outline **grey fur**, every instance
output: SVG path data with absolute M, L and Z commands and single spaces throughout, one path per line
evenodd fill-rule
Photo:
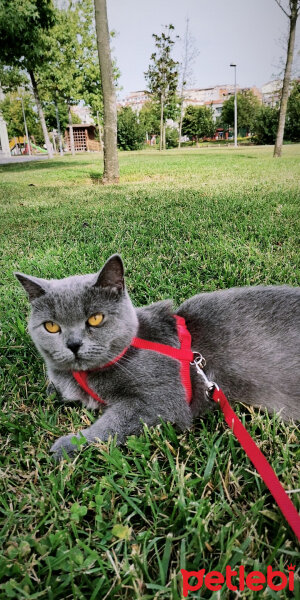
M 206 357 L 208 377 L 217 382 L 231 401 L 239 400 L 279 412 L 283 418 L 299 419 L 300 380 L 300 289 L 286 286 L 262 287 L 231 288 L 232 289 L 200 294 L 184 302 L 176 312 L 184 317 L 192 338 L 192 349 L 200 352 Z M 70 277 L 60 280 L 46 280 L 16 273 L 17 277 L 28 293 L 32 306 L 29 328 L 30 335 L 45 361 L 49 378 L 63 400 L 79 402 L 91 408 L 98 409 L 100 405 L 80 388 L 71 374 L 71 370 L 88 370 L 103 366 L 129 345 L 133 336 L 179 347 L 172 301 L 159 302 L 144 308 L 134 308 L 124 285 L 122 260 L 118 255 L 113 255 L 98 274 Z M 161 419 L 172 422 L 183 430 L 191 426 L 193 417 L 213 408 L 207 399 L 202 381 L 191 366 L 193 398 L 190 406 L 186 403 L 177 361 L 164 355 L 130 347 L 122 359 L 107 369 L 88 374 L 88 384 L 107 404 L 101 417 L 91 426 L 81 432 L 88 443 L 117 434 L 118 441 L 123 443 L 127 436 L 141 432 L 143 422 L 150 426 L 158 423 Z M 63 447 L 70 455 L 76 447 L 71 442 L 73 434 L 59 438 L 51 448 L 56 458 L 61 458 Z M 101 312 L 106 316 L 99 328 L 87 327 L 88 316 Z M 46 321 L 55 321 L 62 327 L 59 334 L 48 333 L 42 324 Z M 66 346 L 71 343 L 81 344 L 76 355 Z

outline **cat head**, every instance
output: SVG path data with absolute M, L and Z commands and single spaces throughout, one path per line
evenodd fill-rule
M 59 280 L 54 279 L 48 280 L 26 275 L 21 273 L 14 273 L 28 294 L 32 309 L 28 329 L 33 341 L 49 366 L 53 369 L 63 371 L 92 369 L 103 366 L 121 353 L 124 348 L 128 346 L 137 332 L 137 317 L 124 283 L 124 270 L 122 261 L 119 255 L 112 255 L 98 273 L 79 276 L 72 276 Z

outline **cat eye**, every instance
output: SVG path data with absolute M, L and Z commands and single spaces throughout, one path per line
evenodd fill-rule
M 90 326 L 95 327 L 99 326 L 102 323 L 104 316 L 102 313 L 98 313 L 89 317 L 89 318 L 87 321 Z
M 47 321 L 49 322 L 45 322 L 44 325 L 45 329 L 50 333 L 57 333 L 61 331 L 61 329 L 59 325 L 51 321 Z

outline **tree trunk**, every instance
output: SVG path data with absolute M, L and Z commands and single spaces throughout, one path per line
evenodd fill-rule
M 108 26 L 106 0 L 94 0 L 98 52 L 101 76 L 101 82 L 103 98 L 104 126 L 104 171 L 102 181 L 104 183 L 119 183 L 119 169 L 117 147 L 117 117 L 116 96 L 113 78 L 112 65 L 110 47 L 110 39 Z
M 163 126 L 163 150 L 166 150 L 166 123 L 164 123 Z
M 163 124 L 164 126 L 163 120 L 164 106 L 164 102 L 163 93 L 161 96 L 161 103 L 160 122 L 160 146 L 159 150 L 161 151 L 163 148 Z
M 290 20 L 288 45 L 286 62 L 282 89 L 280 107 L 278 127 L 273 157 L 280 157 L 281 155 L 283 140 L 286 116 L 287 106 L 289 94 L 289 89 L 294 50 L 296 26 L 298 13 L 297 6 L 298 0 L 291 0 L 291 13 L 289 17 Z
M 100 121 L 99 116 L 99 111 L 97 111 L 98 130 L 99 132 L 99 143 L 100 149 L 102 152 L 103 148 L 102 137 Z
M 72 116 L 71 111 L 71 107 L 69 104 L 68 109 L 68 113 L 69 127 L 69 131 L 70 147 L 72 156 L 75 156 L 75 148 L 73 131 Z
M 45 143 L 49 158 L 53 158 L 53 154 L 52 145 L 50 141 L 45 120 L 43 109 L 40 101 L 39 96 L 37 85 L 34 73 L 30 69 L 29 74 L 31 80 L 33 91 L 38 112 L 39 117 L 41 124 Z
M 183 116 L 184 112 L 183 107 L 183 94 L 182 92 L 181 101 L 180 116 L 179 129 L 178 146 L 178 148 L 181 148 L 181 142 L 182 130 Z

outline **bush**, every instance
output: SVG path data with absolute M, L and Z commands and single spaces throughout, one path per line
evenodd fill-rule
M 253 127 L 255 134 L 253 139 L 255 143 L 260 144 L 272 144 L 275 142 L 278 124 L 279 114 L 278 109 L 267 106 L 261 106 Z
M 294 81 L 292 89 L 289 98 L 288 102 L 286 119 L 285 132 L 284 138 L 292 142 L 300 142 L 300 82 Z
M 166 147 L 167 149 L 172 148 L 174 148 L 178 146 L 178 130 L 174 128 L 168 127 L 166 129 Z
M 118 110 L 117 139 L 117 143 L 119 148 L 125 150 L 137 150 L 141 148 L 144 142 L 145 138 L 145 134 L 144 127 L 140 124 L 137 116 L 135 112 L 129 107 L 125 107 Z

